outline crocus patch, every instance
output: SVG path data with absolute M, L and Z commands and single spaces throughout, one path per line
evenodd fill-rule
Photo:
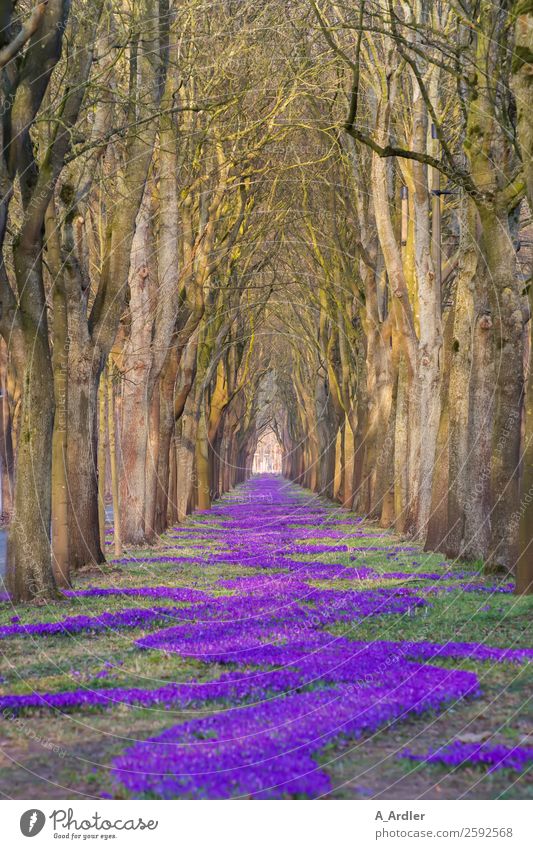
M 431 593 L 442 591 L 509 591 L 510 586 L 490 587 L 474 580 L 474 572 L 455 571 L 445 562 L 424 571 L 421 552 L 413 546 L 395 543 L 387 534 L 358 531 L 356 520 L 339 517 L 330 507 L 275 478 L 252 479 L 236 497 L 217 503 L 206 521 L 175 528 L 169 536 L 173 543 L 147 558 L 126 557 L 114 562 L 167 565 L 172 576 L 192 564 L 201 576 L 204 566 L 231 565 L 238 575 L 219 579 L 210 592 L 183 586 L 93 587 L 66 593 L 81 603 L 90 598 L 107 599 L 116 606 L 124 596 L 138 605 L 94 615 L 69 616 L 59 621 L 26 624 L 16 620 L 0 629 L 0 638 L 101 633 L 107 630 L 138 630 L 131 638 L 134 651 L 191 660 L 213 667 L 213 680 L 160 681 L 158 687 L 100 686 L 75 689 L 0 696 L 0 710 L 5 716 L 33 710 L 69 712 L 87 708 L 112 709 L 117 706 L 158 708 L 171 712 L 203 707 L 210 715 L 175 724 L 162 733 L 129 747 L 113 761 L 112 776 L 119 794 L 165 798 L 318 797 L 331 791 L 330 779 L 318 762 L 325 745 L 340 738 L 358 739 L 375 730 L 427 711 L 439 712 L 465 698 L 480 697 L 481 691 L 476 673 L 443 666 L 441 662 L 524 663 L 533 658 L 533 650 L 491 647 L 480 643 L 378 640 L 369 642 L 332 634 L 332 626 L 345 622 L 350 629 L 368 617 L 413 617 L 431 612 Z M 364 553 L 382 552 L 384 563 L 401 559 L 401 571 L 379 572 L 362 562 Z M 203 544 L 200 555 L 179 554 L 179 547 Z M 468 757 L 489 764 L 487 750 L 479 748 Z M 431 761 L 445 750 L 419 757 L 405 751 L 402 756 Z M 116 669 L 109 663 L 95 677 L 104 679 Z M 459 758 L 465 755 L 456 747 L 444 756 Z M 395 582 L 415 579 L 416 584 L 397 586 Z M 505 764 L 519 763 L 509 755 Z M 153 604 L 168 599 L 167 606 Z
M 438 763 L 453 767 L 472 765 L 488 766 L 490 772 L 501 769 L 511 769 L 517 771 L 521 771 L 533 763 L 533 748 L 521 746 L 508 747 L 503 745 L 492 745 L 485 743 L 471 743 L 459 741 L 455 741 L 445 746 L 437 749 L 430 750 L 424 754 L 416 754 L 407 749 L 400 753 L 399 757 L 426 763 Z

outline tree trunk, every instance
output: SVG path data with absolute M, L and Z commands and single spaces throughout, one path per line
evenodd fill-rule
M 178 521 L 177 510 L 177 477 L 178 473 L 177 466 L 177 446 L 174 431 L 171 440 L 169 462 L 170 466 L 169 481 L 169 486 L 167 498 L 167 512 L 166 527 L 172 526 Z
M 98 496 L 99 516 L 100 546 L 103 552 L 105 552 L 105 535 L 106 513 L 105 497 L 106 491 L 106 464 L 107 442 L 106 438 L 107 428 L 107 421 L 106 408 L 107 394 L 106 375 L 104 370 L 100 376 L 98 415 Z
M 156 534 L 161 534 L 166 530 L 168 518 L 167 513 L 172 510 L 173 488 L 171 478 L 172 469 L 175 464 L 175 450 L 173 444 L 173 438 L 175 425 L 174 402 L 174 390 L 176 371 L 172 369 L 171 374 L 167 364 L 162 373 L 159 385 L 160 417 L 159 426 L 159 442 L 157 462 L 157 476 L 156 509 L 154 528 Z
M 116 435 L 115 402 L 113 382 L 113 373 L 109 367 L 107 380 L 108 400 L 107 408 L 108 413 L 109 451 L 113 508 L 114 530 L 114 552 L 116 557 L 122 557 L 122 535 L 120 517 L 119 488 Z
M 492 485 L 493 503 L 491 519 L 491 539 L 489 557 L 491 564 L 509 571 L 513 570 L 518 557 L 518 539 L 511 529 L 511 518 L 519 508 L 519 477 L 522 411 L 524 396 L 524 301 L 517 278 L 516 255 L 508 225 L 508 215 L 506 209 L 500 213 L 482 208 L 480 212 L 483 235 L 483 246 L 490 283 L 491 306 L 495 340 L 495 370 L 496 388 L 492 458 Z
M 150 413 L 147 444 L 145 477 L 145 506 L 144 527 L 145 539 L 149 542 L 153 542 L 157 533 L 156 526 L 156 512 L 158 479 L 160 450 L 160 398 L 158 381 L 153 391 L 150 406 Z M 168 488 L 168 446 L 166 446 L 167 455 L 166 480 L 161 484 Z
M 425 551 L 440 550 L 442 542 L 445 538 L 448 530 L 448 490 L 449 458 L 449 416 L 448 401 L 453 335 L 455 308 L 453 308 L 448 315 L 445 327 L 443 346 L 443 378 L 441 384 L 440 420 L 436 446 L 435 467 L 433 475 L 430 513 L 425 543 Z
M 210 474 L 209 451 L 207 427 L 205 407 L 203 402 L 199 416 L 196 440 L 196 460 L 197 482 L 197 506 L 199 511 L 209 510 L 211 506 L 211 487 Z
M 42 294 L 41 313 L 37 302 L 33 306 L 33 315 L 24 310 L 21 316 L 26 366 L 23 377 L 23 391 L 14 498 L 14 513 L 9 531 L 7 553 L 6 586 L 13 602 L 27 601 L 36 598 L 54 598 L 57 593 L 51 558 L 51 473 L 52 439 L 55 406 L 54 399 L 54 387 L 45 310 L 40 245 L 36 251 L 27 251 L 17 246 L 15 250 L 15 267 L 18 280 Z
M 178 490 L 177 505 L 178 521 L 183 523 L 188 513 L 188 509 L 194 484 L 194 458 L 196 441 L 197 419 L 195 412 L 195 406 L 194 391 L 188 398 L 183 415 L 180 421 L 177 456 L 178 478 Z
M 54 393 L 56 405 L 54 421 L 52 452 L 52 563 L 57 586 L 67 588 L 70 584 L 70 567 L 68 529 L 68 480 L 67 476 L 68 422 L 68 352 L 69 348 L 68 315 L 58 222 L 54 201 L 50 200 L 45 219 L 45 227 L 47 250 L 47 264 L 51 279 L 53 307 L 53 318 L 52 331 L 53 337 L 52 364 L 54 380 Z
M 465 525 L 465 507 L 470 490 L 467 474 L 469 422 L 470 416 L 470 387 L 472 371 L 472 343 L 475 324 L 474 299 L 475 278 L 478 264 L 477 235 L 477 212 L 472 200 L 467 200 L 462 211 L 460 244 L 461 252 L 461 261 L 457 280 L 450 368 L 448 403 L 449 419 L 449 461 L 447 506 L 448 528 L 438 547 L 449 557 L 459 557 L 462 551 Z
M 75 341 L 71 341 L 69 377 L 69 399 L 67 415 L 68 444 L 67 449 L 69 519 L 69 558 L 71 569 L 75 570 L 86 566 L 105 562 L 105 557 L 100 545 L 98 502 L 97 431 L 98 378 L 94 372 L 94 363 L 86 355 L 88 349 L 76 350 Z
M 464 514 L 464 529 L 460 555 L 473 560 L 485 558 L 489 549 L 491 512 L 491 466 L 492 458 L 491 443 L 494 403 L 494 343 L 491 317 L 479 302 L 476 306 L 477 313 L 472 346 L 472 373 L 470 389 L 470 401 L 468 443 L 468 454 L 466 470 L 466 477 L 468 488 L 463 506 Z
M 520 510 L 518 514 L 513 517 L 514 532 L 519 529 L 520 552 L 516 568 L 516 594 L 533 594 L 533 588 L 533 372 L 530 358 L 526 400 L 525 432 L 526 436 L 522 459 L 522 480 Z
M 533 6 L 529 0 L 517 0 L 513 10 L 516 15 L 512 86 L 516 101 L 518 137 L 521 150 L 530 210 L 533 210 L 533 117 L 531 107 L 533 83 Z M 519 526 L 519 545 L 520 551 L 516 568 L 516 593 L 521 594 L 533 594 L 533 381 L 531 331 L 533 323 L 530 319 L 529 326 L 530 339 L 529 350 L 529 374 L 526 393 L 525 428 L 525 440 L 522 456 L 522 471 L 521 494 L 519 516 L 513 517 L 513 524 Z M 533 311 L 532 287 L 529 286 L 530 313 Z
M 145 529 L 147 452 L 151 398 L 148 393 L 148 379 L 152 361 L 151 345 L 153 320 L 152 316 L 154 281 L 155 275 L 151 260 L 153 254 L 151 233 L 150 194 L 147 186 L 136 220 L 136 227 L 131 249 L 129 284 L 131 325 L 129 338 L 124 350 L 123 365 L 124 375 L 122 401 L 121 448 L 122 473 L 120 477 L 120 495 L 122 536 L 124 544 L 136 546 L 141 545 L 146 541 Z
M 8 395 L 8 355 L 7 348 L 2 339 L 1 343 L 3 356 L 2 361 L 2 370 L 0 378 L 0 414 L 1 426 L 0 459 L 2 476 L 1 481 L 2 490 L 1 494 L 2 502 L 1 521 L 8 523 L 11 518 L 13 506 L 14 474 L 13 425 Z
M 409 382 L 407 373 L 408 369 L 403 355 L 400 362 L 398 377 L 398 390 L 395 423 L 394 456 L 394 497 L 395 529 L 401 533 L 405 532 L 408 517 L 409 475 L 408 461 L 409 453 Z

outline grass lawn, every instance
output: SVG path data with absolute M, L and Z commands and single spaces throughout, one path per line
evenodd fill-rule
M 483 694 L 479 698 L 453 700 L 441 710 L 399 717 L 358 738 L 340 733 L 317 749 L 314 757 L 331 782 L 330 796 L 334 798 L 532 798 L 533 786 L 526 773 L 467 765 L 454 768 L 397 758 L 405 746 L 422 753 L 450 741 L 532 746 L 531 699 L 533 676 L 531 664 L 482 662 L 466 657 L 431 660 L 432 666 L 475 671 Z M 290 554 L 290 560 L 308 564 L 339 564 L 350 570 L 363 567 L 374 571 L 374 577 L 305 580 L 315 590 L 371 591 L 377 589 L 408 588 L 430 603 L 403 613 L 357 617 L 327 624 L 321 630 L 352 641 L 464 642 L 515 648 L 530 648 L 533 599 L 482 589 L 497 586 L 496 577 L 482 578 L 470 564 L 446 564 L 442 555 L 422 552 L 413 542 L 400 539 L 294 487 L 291 497 L 319 504 L 331 521 L 342 520 L 343 539 L 331 539 L 326 528 L 303 523 L 290 527 L 292 544 L 323 546 L 348 543 L 350 551 Z M 0 696 L 123 687 L 158 688 L 170 683 L 213 681 L 236 667 L 231 663 L 212 662 L 165 651 L 144 651 L 135 644 L 138 639 L 175 623 L 171 612 L 196 605 L 170 598 L 118 595 L 73 597 L 48 605 L 13 606 L 8 602 L 0 603 L 0 626 L 56 622 L 80 615 L 89 617 L 157 606 L 160 618 L 138 627 L 109 627 L 102 631 L 49 635 L 12 635 L 0 640 L 2 656 Z M 82 705 L 68 712 L 31 707 L 14 714 L 5 708 L 1 717 L 0 792 L 4 798 L 38 798 L 129 797 L 111 776 L 112 763 L 133 742 L 156 736 L 170 726 L 226 711 L 233 703 L 214 703 L 188 706 L 114 704 L 107 708 Z M 226 522 L 216 512 L 212 519 L 204 516 L 188 521 L 192 536 L 179 540 L 179 531 L 163 537 L 155 548 L 127 552 L 135 561 L 88 571 L 77 576 L 74 589 L 160 587 L 198 590 L 222 604 L 239 591 L 219 581 L 266 576 L 266 569 L 248 562 L 224 562 L 220 557 L 227 550 L 222 534 Z M 276 562 L 268 572 L 282 584 L 299 577 Z M 144 562 L 149 558 L 202 557 L 202 563 Z M 419 577 L 417 573 L 431 571 L 447 576 L 440 581 Z M 465 592 L 464 582 L 479 584 L 478 590 Z M 406 573 L 399 579 L 383 577 L 390 572 Z M 218 529 L 207 542 L 205 528 Z M 473 574 L 457 579 L 447 571 Z M 300 526 L 307 532 L 298 540 Z M 246 545 L 245 532 L 238 539 Z

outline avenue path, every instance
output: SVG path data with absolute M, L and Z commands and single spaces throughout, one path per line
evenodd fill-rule
M 276 476 L 258 476 L 166 536 L 158 548 L 129 554 L 93 580 L 77 586 L 65 602 L 13 616 L 8 600 L 3 603 L 6 624 L 0 628 L 0 646 L 5 653 L 9 644 L 23 656 L 31 640 L 34 662 L 3 682 L 0 713 L 48 724 L 49 733 L 74 762 L 77 756 L 73 727 L 89 729 L 96 774 L 92 786 L 96 795 L 143 797 L 316 797 L 336 793 L 349 778 L 349 795 L 373 795 L 366 785 L 354 783 L 352 774 L 339 779 L 338 762 L 349 753 L 347 770 L 368 772 L 385 745 L 396 772 L 440 769 L 443 775 L 457 765 L 480 771 L 473 786 L 490 770 L 522 772 L 533 756 L 516 718 L 512 735 L 502 736 L 500 724 L 490 732 L 471 733 L 477 703 L 483 704 L 486 679 L 501 690 L 503 680 L 515 680 L 533 655 L 517 628 L 494 633 L 484 618 L 494 603 L 514 609 L 511 583 L 486 583 L 470 568 L 446 563 L 440 555 L 426 554 L 409 540 L 401 540 Z M 78 780 L 54 777 L 79 792 Z M 442 724 L 449 716 L 449 736 L 442 737 Z M 434 726 L 440 720 L 437 746 Z M 56 725 L 63 714 L 63 731 Z

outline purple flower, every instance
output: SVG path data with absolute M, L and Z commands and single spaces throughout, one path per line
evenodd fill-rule
M 344 621 L 350 626 L 367 618 L 413 616 L 421 609 L 429 612 L 428 594 L 435 592 L 510 592 L 513 585 L 486 586 L 470 571 L 454 571 L 445 561 L 434 571 L 418 571 L 424 562 L 420 546 L 397 544 L 389 533 L 362 530 L 356 520 L 276 478 L 253 479 L 237 491 L 235 498 L 220 500 L 210 513 L 173 530 L 167 543 L 147 558 L 124 557 L 114 563 L 166 564 L 179 573 L 181 566 L 195 564 L 201 577 L 203 565 L 233 564 L 237 576 L 219 580 L 211 595 L 189 586 L 89 587 L 65 593 L 81 605 L 84 599 L 134 599 L 138 606 L 23 625 L 16 617 L 0 630 L 0 638 L 104 633 L 110 630 L 143 629 L 131 637 L 134 651 L 170 653 L 211 666 L 212 680 L 166 681 L 156 687 L 109 686 L 116 667 L 123 662 L 108 660 L 90 679 L 99 686 L 83 686 L 81 673 L 72 670 L 71 690 L 0 696 L 0 711 L 68 711 L 140 706 L 169 711 L 200 707 L 210 715 L 171 726 L 165 732 L 127 748 L 113 763 L 112 774 L 118 793 L 162 798 L 315 797 L 329 793 L 331 781 L 318 764 L 320 753 L 330 741 L 354 740 L 381 727 L 482 693 L 475 673 L 438 665 L 442 659 L 521 663 L 533 658 L 533 649 L 493 647 L 474 642 L 366 641 L 333 635 L 327 629 Z M 378 552 L 383 563 L 401 560 L 403 571 L 381 573 L 363 563 L 362 553 Z M 436 581 L 435 587 L 366 586 L 363 581 L 411 580 Z M 180 544 L 200 549 L 198 556 L 179 555 Z M 329 562 L 337 552 L 344 552 L 351 565 Z M 406 562 L 411 551 L 419 558 Z M 47 616 L 61 608 L 49 607 Z
M 440 763 L 455 767 L 459 767 L 467 765 L 484 765 L 489 767 L 489 773 L 499 769 L 523 770 L 533 762 L 533 748 L 518 745 L 511 748 L 501 745 L 490 745 L 486 743 L 471 743 L 455 741 L 440 748 L 430 750 L 424 754 L 416 754 L 407 749 L 400 753 L 398 757 L 429 763 Z

